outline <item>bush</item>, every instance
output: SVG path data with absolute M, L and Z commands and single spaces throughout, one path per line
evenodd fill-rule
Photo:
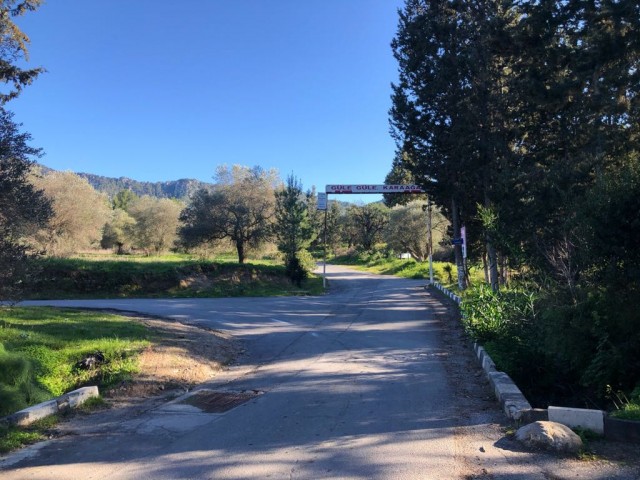
M 301 250 L 292 255 L 285 255 L 285 271 L 286 275 L 295 286 L 302 287 L 302 282 L 308 278 L 309 274 L 315 267 L 315 261 L 310 253 L 305 250 Z
M 480 284 L 465 292 L 462 308 L 465 328 L 472 337 L 481 343 L 490 340 L 499 340 L 516 336 L 527 330 L 534 323 L 535 311 L 534 306 L 536 297 L 533 293 L 518 289 L 509 289 L 493 292 L 490 286 L 486 284 Z
M 497 368 L 509 374 L 520 387 L 530 401 L 536 402 L 550 390 L 554 382 L 553 369 L 549 367 L 548 359 L 540 348 L 539 331 L 537 323 L 536 294 L 523 289 L 506 289 L 494 293 L 488 284 L 479 284 L 465 292 L 462 305 L 463 324 L 468 334 L 475 340 L 482 344 L 496 364 Z

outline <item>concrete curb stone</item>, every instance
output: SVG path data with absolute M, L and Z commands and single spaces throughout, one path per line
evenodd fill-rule
M 477 358 L 485 373 L 503 410 L 508 418 L 514 421 L 518 422 L 527 417 L 527 412 L 533 409 L 522 393 L 510 377 L 505 373 L 496 370 L 495 364 L 486 351 L 481 345 L 475 343 L 474 348 Z M 450 298 L 457 304 L 461 305 L 461 298 L 442 286 L 435 281 L 432 285 Z
M 97 386 L 88 386 L 72 391 L 54 399 L 35 405 L 19 411 L 0 420 L 3 423 L 11 425 L 25 426 L 48 416 L 70 409 L 76 408 L 91 398 L 98 397 L 99 393 Z

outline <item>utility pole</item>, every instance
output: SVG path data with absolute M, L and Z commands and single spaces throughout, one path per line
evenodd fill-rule
M 427 196 L 427 203 L 426 207 L 427 215 L 428 241 L 428 250 L 429 268 L 430 284 L 434 284 L 433 266 L 432 255 L 433 251 L 432 238 L 432 209 L 430 196 Z
M 323 240 L 324 245 L 324 249 L 323 270 L 323 289 L 326 289 L 326 274 L 327 252 L 327 212 L 329 203 L 327 199 L 327 208 L 325 209 L 324 222 L 324 242 Z

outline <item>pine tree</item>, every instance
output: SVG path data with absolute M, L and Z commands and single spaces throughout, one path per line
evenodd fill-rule
M 308 204 L 305 198 L 300 181 L 290 174 L 284 188 L 276 193 L 275 218 L 274 231 L 277 242 L 278 250 L 284 255 L 286 272 L 291 281 L 299 286 L 308 275 L 308 271 L 305 262 L 305 250 L 315 237 L 315 232 L 309 220 Z

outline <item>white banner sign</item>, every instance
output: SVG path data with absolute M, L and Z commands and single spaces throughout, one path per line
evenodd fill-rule
M 318 192 L 317 195 L 317 210 L 327 210 L 327 194 L 322 192 Z
M 424 193 L 424 191 L 419 185 L 327 185 L 325 190 L 327 194 L 374 194 L 397 193 Z

